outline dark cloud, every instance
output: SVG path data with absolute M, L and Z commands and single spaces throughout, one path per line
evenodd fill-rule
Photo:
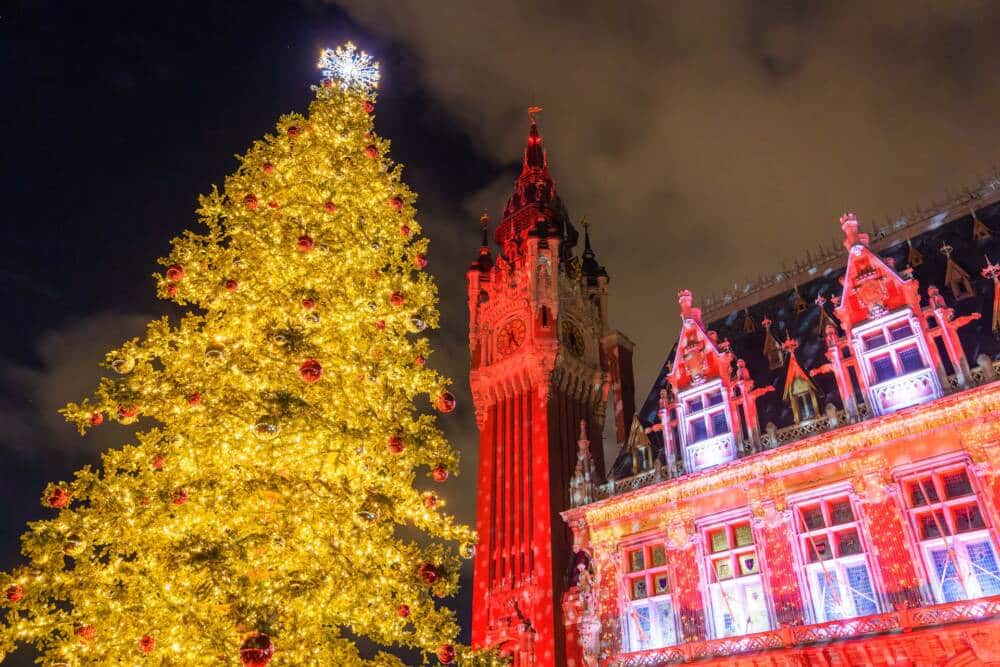
M 999 53 L 1000 6 L 984 2 L 869 3 L 798 0 L 752 3 L 573 2 L 427 3 L 367 0 L 345 3 L 352 17 L 380 36 L 404 45 L 419 63 L 418 76 L 481 150 L 500 165 L 519 160 L 526 127 L 524 108 L 532 102 L 546 107 L 540 121 L 557 184 L 572 214 L 592 220 L 595 248 L 612 276 L 612 315 L 616 324 L 637 342 L 639 391 L 645 391 L 673 338 L 677 289 L 689 286 L 697 297 L 762 273 L 779 272 L 781 264 L 836 236 L 838 215 L 849 208 L 870 223 L 976 182 L 994 161 L 992 140 L 1000 129 L 998 73 L 993 65 Z M 465 201 L 465 219 L 453 222 L 467 240 L 453 263 L 459 267 L 474 253 L 473 221 L 483 206 L 499 211 L 514 179 L 512 171 Z M 449 179 L 448 164 L 440 164 L 437 177 Z

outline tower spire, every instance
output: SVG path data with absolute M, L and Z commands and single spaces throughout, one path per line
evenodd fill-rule
M 483 274 L 488 274 L 494 264 L 489 244 L 488 234 L 489 216 L 485 208 L 480 218 L 482 233 L 481 244 L 478 257 L 473 262 L 471 268 L 474 270 L 478 270 Z
M 531 106 L 528 110 L 530 124 L 530 128 L 524 155 L 522 170 L 522 175 L 526 175 L 533 170 L 547 170 L 547 157 L 542 146 L 542 139 L 538 131 L 536 115 L 544 109 L 538 106 Z
M 581 267 L 582 275 L 595 285 L 598 277 L 608 277 L 605 268 L 599 263 L 591 246 L 589 231 L 590 224 L 585 216 L 581 222 L 584 229 L 584 250 L 582 256 Z

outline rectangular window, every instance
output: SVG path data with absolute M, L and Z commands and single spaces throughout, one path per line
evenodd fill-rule
M 630 602 L 626 610 L 624 624 L 628 649 L 634 651 L 666 647 L 677 643 L 677 634 L 670 593 L 665 546 L 662 542 L 652 542 L 629 551 L 629 572 L 627 576 L 627 586 Z
M 922 356 L 916 346 L 903 349 L 899 351 L 900 364 L 902 369 L 903 374 L 914 372 L 926 368 Z
M 713 435 L 720 435 L 729 432 L 728 420 L 724 411 L 719 411 L 711 415 L 712 427 L 712 431 Z
M 887 341 L 884 334 L 881 330 L 877 332 L 867 335 L 863 338 L 864 342 L 865 350 L 868 351 L 885 346 Z
M 872 369 L 875 376 L 876 383 L 880 383 L 896 377 L 896 372 L 890 355 L 887 354 L 872 358 L 871 363 Z
M 689 414 L 692 413 L 698 412 L 704 409 L 703 400 L 701 396 L 696 397 L 688 400 L 686 404 L 686 409 Z
M 807 577 L 809 597 L 816 623 L 868 615 L 878 613 L 879 608 L 857 519 L 850 499 L 841 495 L 797 504 L 795 508 L 800 518 L 798 539 Z
M 690 422 L 691 432 L 691 442 L 694 443 L 701 441 L 707 438 L 708 436 L 707 426 L 703 417 L 698 417 Z
M 947 602 L 1000 594 L 1000 577 L 996 547 L 990 535 L 966 465 L 946 466 L 916 474 L 902 481 L 908 489 L 909 515 L 919 539 L 923 560 L 937 602 Z
M 707 401 L 709 407 L 717 405 L 723 403 L 723 397 L 721 391 L 714 391 L 707 394 Z
M 913 337 L 914 335 L 912 328 L 908 321 L 893 325 L 889 329 L 889 335 L 892 341 L 897 341 Z
M 704 543 L 707 547 L 709 582 L 710 617 L 716 638 L 760 632 L 770 629 L 770 622 L 760 574 L 760 563 L 750 524 L 745 517 L 703 529 Z

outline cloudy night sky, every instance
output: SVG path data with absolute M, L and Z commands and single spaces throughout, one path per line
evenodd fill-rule
M 672 343 L 677 321 L 676 292 L 686 286 L 699 296 L 769 272 L 839 235 L 838 216 L 853 209 L 867 225 L 975 184 L 996 164 L 1000 119 L 1000 5 L 986 2 L 856 2 L 837 0 L 770 2 L 421 2 L 172 2 L 37 2 L 9 0 L 0 4 L 0 110 L 3 134 L 2 187 L 4 235 L 0 279 L 4 312 L 0 353 L 0 569 L 17 564 L 17 539 L 26 521 L 46 514 L 37 501 L 47 480 L 66 479 L 105 448 L 129 442 L 126 427 L 110 426 L 82 438 L 55 411 L 96 387 L 105 350 L 141 333 L 148 319 L 177 310 L 155 299 L 153 274 L 172 237 L 195 224 L 195 200 L 237 167 L 236 159 L 285 112 L 307 110 L 319 49 L 351 39 L 381 60 L 384 77 L 376 115 L 377 132 L 392 141 L 392 157 L 407 166 L 403 177 L 419 195 L 419 218 L 432 242 L 430 267 L 439 282 L 443 317 L 433 362 L 455 380 L 461 409 L 443 423 L 464 457 L 461 477 L 445 491 L 461 519 L 472 522 L 476 437 L 469 393 L 464 271 L 477 252 L 479 213 L 501 211 L 520 165 L 530 104 L 545 107 L 539 119 L 553 177 L 574 221 L 587 216 L 597 256 L 611 275 L 611 322 L 636 342 L 637 391 L 642 399 Z M 456 602 L 467 620 L 468 600 Z

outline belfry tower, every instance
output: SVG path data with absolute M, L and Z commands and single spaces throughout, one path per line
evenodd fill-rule
M 618 433 L 624 433 L 633 413 L 632 343 L 607 325 L 607 274 L 592 250 L 586 228 L 584 252 L 576 255 L 579 234 L 557 194 L 535 119 L 534 107 L 521 172 L 493 238 L 499 248 L 495 255 L 488 237 L 488 218 L 484 213 L 482 245 L 467 274 L 470 319 L 471 385 L 480 437 L 476 526 L 480 537 L 474 563 L 472 639 L 475 646 L 495 646 L 514 656 L 516 667 L 542 667 L 580 664 L 578 656 L 567 655 L 561 604 L 569 570 L 571 537 L 558 512 L 569 508 L 569 493 L 582 420 L 586 426 L 599 477 L 604 471 L 601 435 L 609 392 L 614 395 Z

